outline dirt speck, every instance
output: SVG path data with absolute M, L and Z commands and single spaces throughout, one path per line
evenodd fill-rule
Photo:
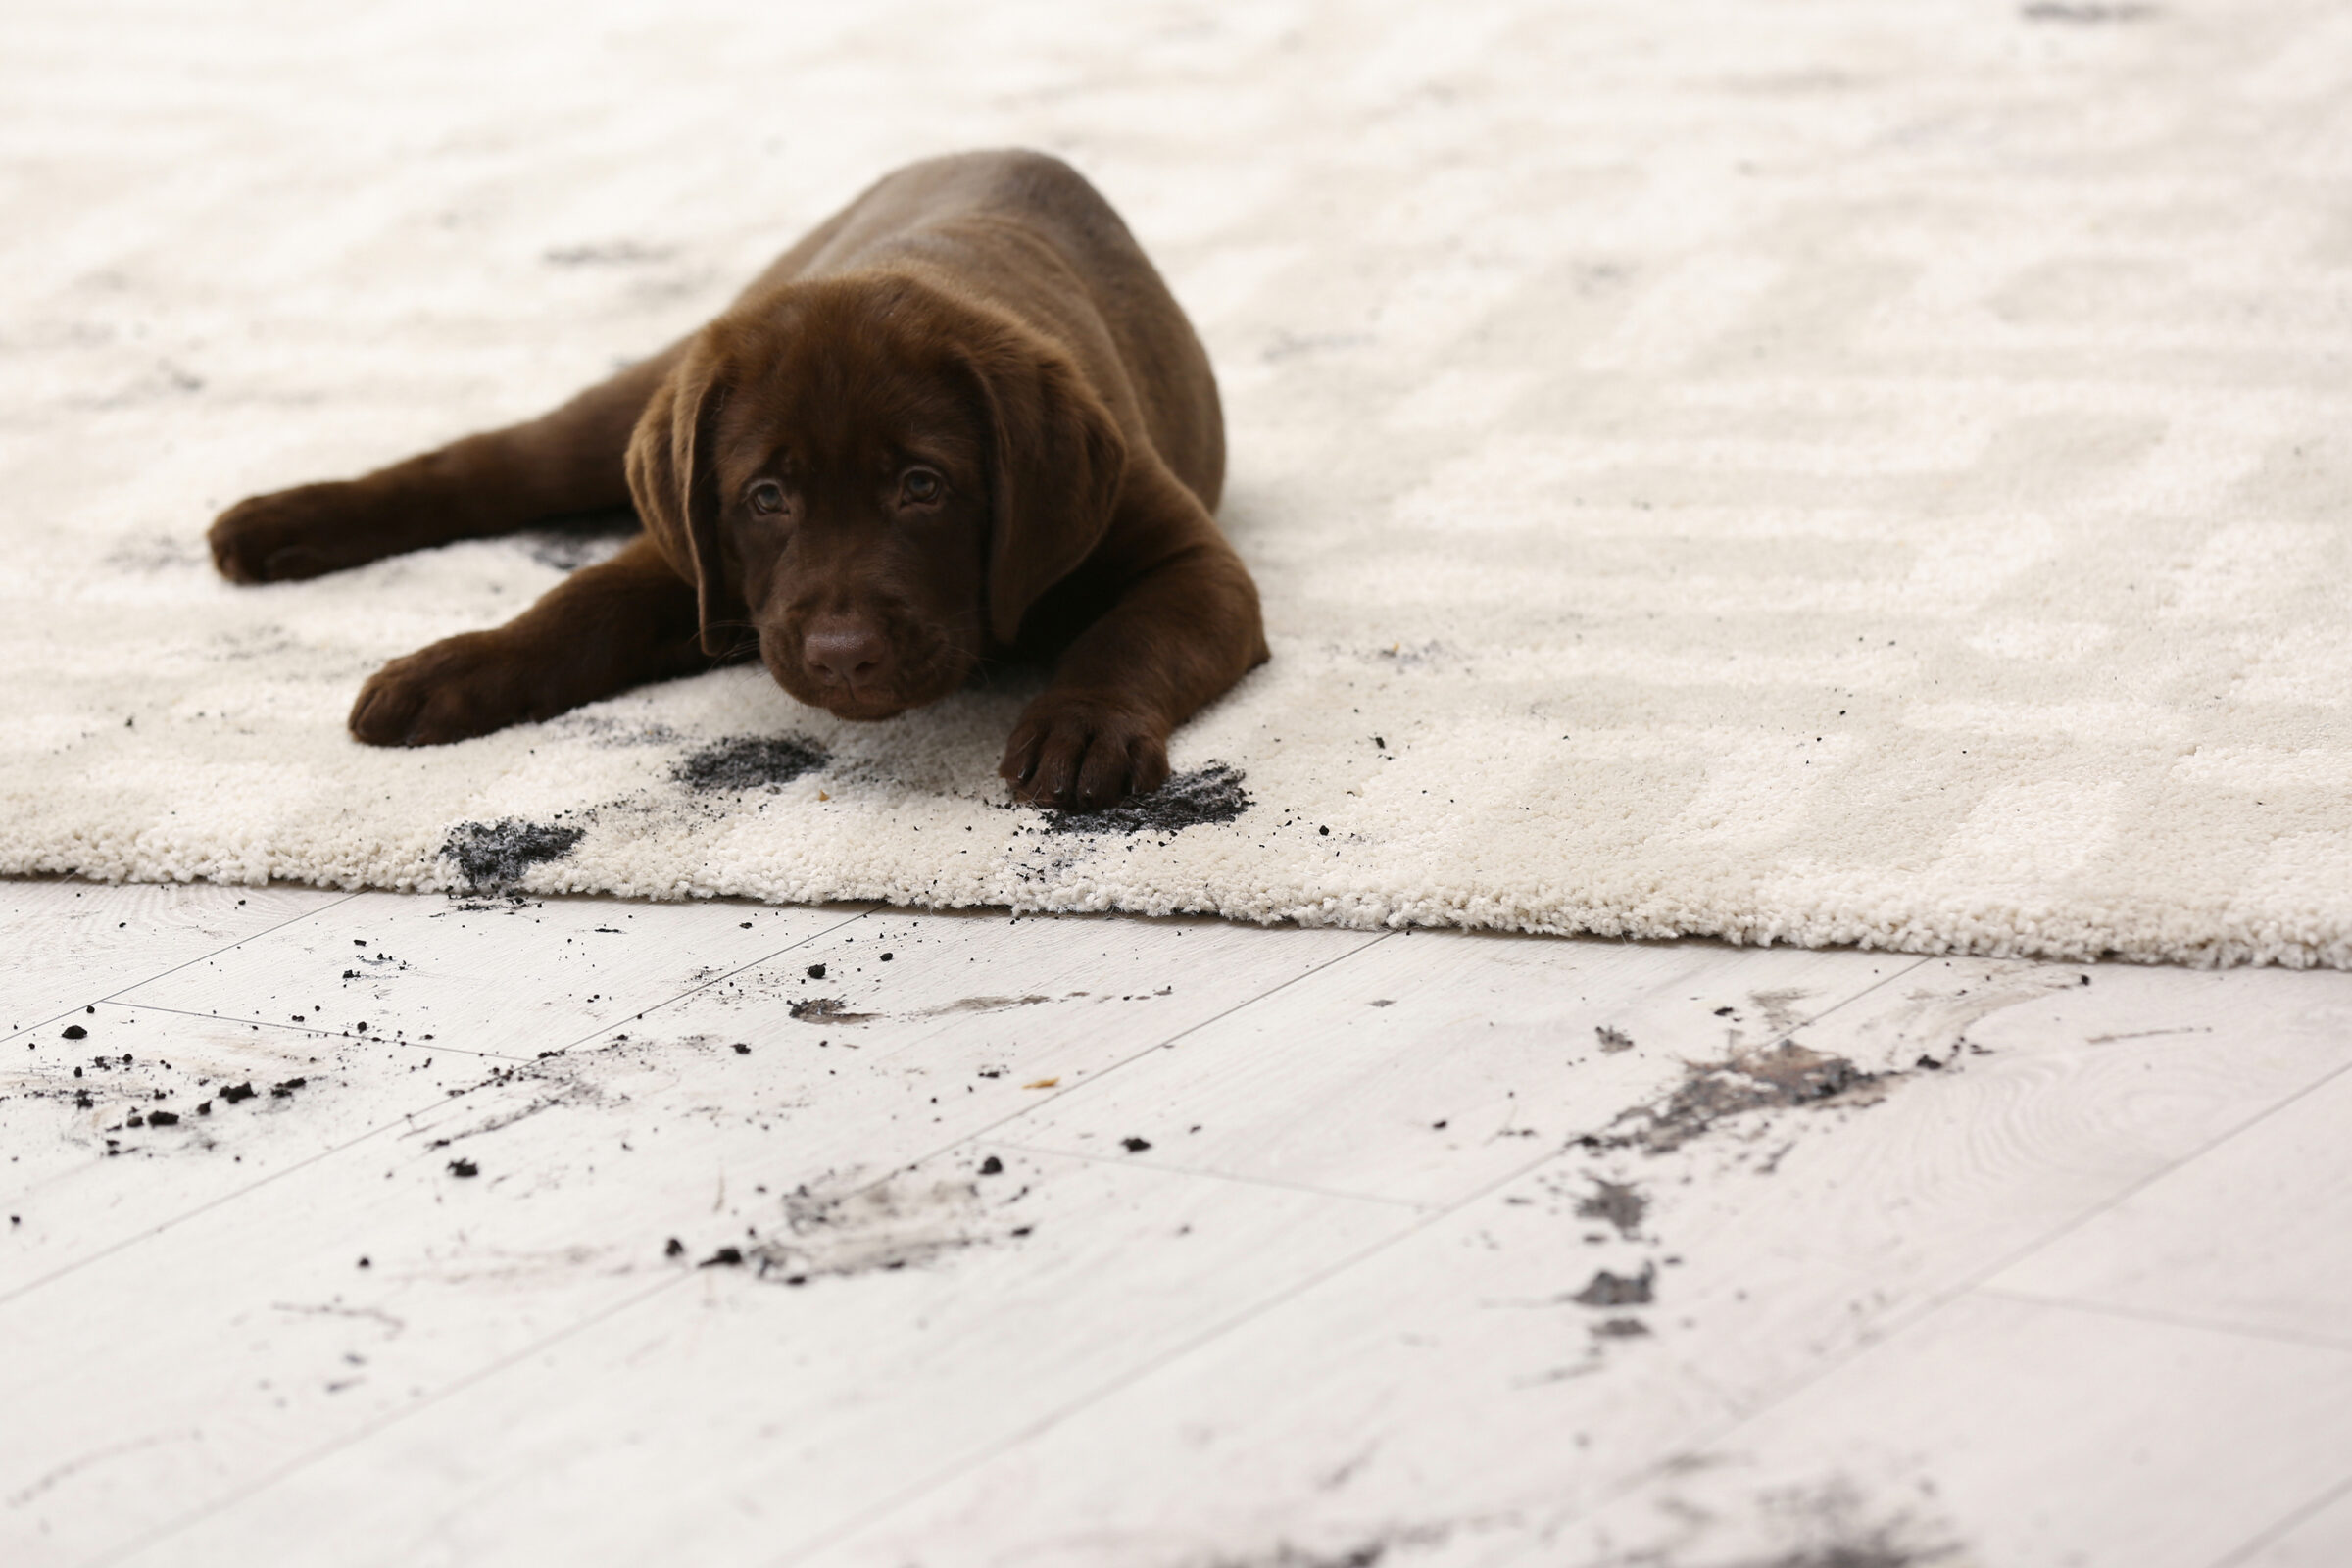
M 1094 812 L 1048 811 L 1048 831 L 1057 833 L 1109 834 L 1165 834 L 1196 826 L 1232 821 L 1253 805 L 1244 789 L 1245 774 L 1225 762 L 1213 761 L 1200 769 L 1172 776 L 1152 795 L 1130 799 L 1117 806 Z
M 805 737 L 732 737 L 707 745 L 676 762 L 671 777 L 697 792 L 755 790 L 780 786 L 825 766 L 831 758 L 822 746 Z
M 478 1164 L 470 1159 L 460 1158 L 449 1161 L 447 1169 L 453 1176 L 463 1179 L 475 1178 L 479 1173 Z
M 1651 1333 L 1647 1326 L 1638 1318 L 1610 1318 L 1592 1325 L 1591 1333 L 1599 1338 L 1628 1338 L 1648 1337 Z
M 452 863 L 473 891 L 500 891 L 520 880 L 533 866 L 566 858 L 585 835 L 581 828 L 533 823 L 516 818 L 506 818 L 494 823 L 468 822 L 459 824 L 447 835 L 438 855 Z
M 72 1041 L 76 1041 L 86 1038 L 87 1030 L 79 1024 L 73 1024 L 65 1027 L 62 1032 L 62 1038 Z
M 1617 1054 L 1633 1049 L 1635 1043 L 1629 1035 L 1618 1029 L 1608 1026 L 1598 1026 L 1595 1030 L 1598 1047 L 1605 1054 Z

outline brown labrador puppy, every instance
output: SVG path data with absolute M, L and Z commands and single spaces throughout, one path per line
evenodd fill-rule
M 1058 159 L 1016 150 L 943 157 L 893 172 L 801 241 L 702 331 L 532 421 L 468 437 L 355 480 L 305 486 L 244 500 L 216 520 L 209 537 L 220 572 L 242 583 L 309 577 L 417 548 L 514 530 L 550 516 L 632 504 L 646 531 L 612 560 L 577 571 L 507 626 L 453 637 L 387 664 L 363 687 L 348 722 L 355 736 L 375 745 L 437 745 L 550 716 L 632 686 L 757 655 L 787 693 L 849 719 L 883 719 L 952 693 L 986 660 L 1050 658 L 1054 677 L 1013 727 L 1000 768 L 1024 803 L 1096 809 L 1163 783 L 1169 731 L 1267 657 L 1254 584 L 1212 519 L 1224 469 L 1220 406 L 1206 355 L 1161 279 L 1101 194 Z

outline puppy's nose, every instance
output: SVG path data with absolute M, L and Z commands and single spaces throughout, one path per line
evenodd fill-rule
M 872 681 L 881 671 L 888 655 L 888 646 L 874 627 L 848 617 L 827 617 L 814 624 L 804 637 L 803 660 L 820 679 L 831 685 L 853 686 Z

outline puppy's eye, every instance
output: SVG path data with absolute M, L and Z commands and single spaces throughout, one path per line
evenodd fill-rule
M 914 505 L 926 505 L 939 499 L 944 492 L 944 482 L 936 472 L 922 468 L 915 468 L 907 471 L 902 479 L 902 497 L 904 502 Z
M 748 494 L 749 504 L 755 513 L 764 515 L 772 515 L 784 511 L 786 497 L 782 487 L 772 480 L 760 482 L 752 487 Z

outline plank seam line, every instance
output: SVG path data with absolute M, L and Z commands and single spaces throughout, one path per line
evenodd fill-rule
M 344 1031 L 331 1031 L 289 1023 L 279 1023 L 269 1019 L 164 1006 L 158 1004 L 122 1002 L 102 999 L 103 1004 L 114 1007 L 151 1011 L 208 1021 L 285 1031 L 328 1041 L 348 1040 L 360 1043 L 374 1043 L 498 1061 L 526 1062 L 534 1058 L 451 1046 L 437 1040 L 426 1042 L 382 1035 L 360 1036 Z
M 1200 1179 L 1299 1193 L 1339 1200 L 1367 1202 L 1418 1212 L 1427 1210 L 1431 1205 L 1415 1200 L 1333 1189 L 1311 1184 L 1231 1172 L 1204 1167 L 1180 1165 L 1117 1155 L 997 1140 L 991 1146 L 1045 1158 L 1069 1158 L 1115 1168 L 1145 1170 L 1156 1175 Z
M 123 1544 L 89 1559 L 92 1568 L 126 1560 L 280 1482 L 296 1472 L 347 1448 L 549 1348 L 695 1277 L 691 1270 L 661 1280 L 642 1291 L 631 1294 L 445 1385 L 436 1391 L 362 1425 L 334 1440 L 286 1460 L 257 1478 Z
M 2281 1540 L 2294 1529 L 2339 1502 L 2352 1497 L 2352 1476 L 2347 1478 L 2287 1514 L 2213 1564 L 2211 1568 L 2235 1568 L 2251 1559 L 2254 1553 Z
M 2352 1339 L 2268 1328 L 2194 1314 L 2172 1312 L 2094 1300 L 2073 1298 L 1993 1286 L 1978 1286 L 1971 1294 L 1978 1297 L 2006 1300 L 2043 1308 L 2115 1317 L 2228 1336 L 2244 1337 L 2352 1354 Z

